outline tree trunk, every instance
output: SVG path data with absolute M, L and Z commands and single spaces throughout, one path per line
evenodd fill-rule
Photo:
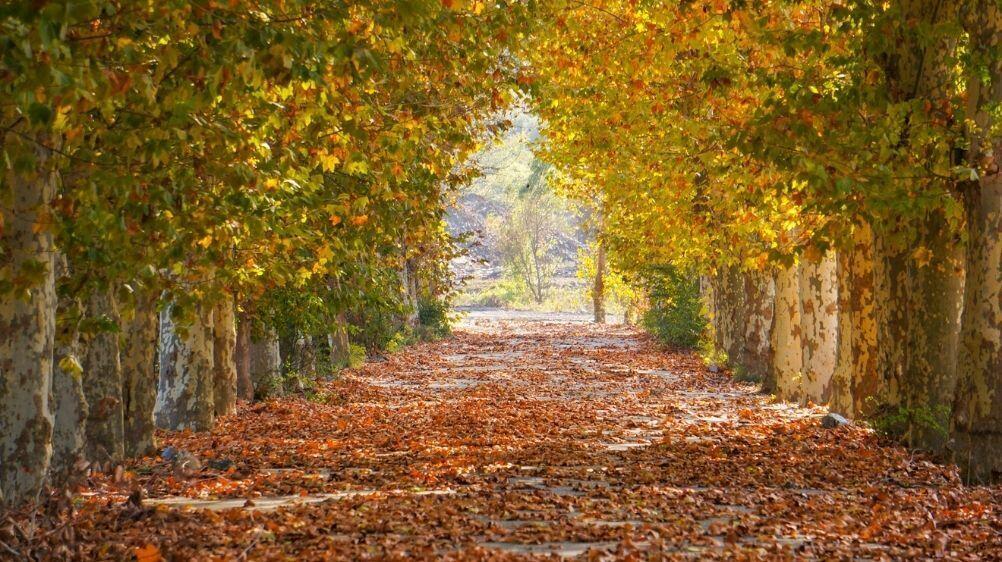
M 875 223 L 878 318 L 878 371 L 887 381 L 887 400 L 890 411 L 907 419 L 902 435 L 911 446 L 938 452 L 945 445 L 954 391 L 962 281 L 958 247 L 943 205 L 935 195 L 940 191 L 946 196 L 951 187 L 947 181 L 929 178 L 921 180 L 900 179 L 907 188 L 932 195 L 924 209 L 909 209 L 883 218 L 878 229 Z M 942 107 L 951 101 L 958 33 L 941 33 L 942 27 L 955 24 L 957 3 L 938 0 L 897 0 L 890 8 L 900 10 L 888 41 L 889 51 L 875 61 L 883 64 L 890 101 L 905 106 Z M 932 111 L 912 110 L 907 115 L 907 128 L 902 131 L 902 143 L 910 142 L 908 131 L 921 128 L 935 115 Z M 945 149 L 933 146 L 917 157 L 939 162 L 946 159 Z
M 400 269 L 401 289 L 401 293 L 405 308 L 403 315 L 403 325 L 407 328 L 412 329 L 417 327 L 419 323 L 419 307 L 417 291 L 417 277 L 416 264 L 413 259 L 404 259 Z
M 250 319 L 246 314 L 241 314 L 237 323 L 237 337 L 235 345 L 235 362 L 237 377 L 237 397 L 250 402 L 254 399 L 254 385 L 251 376 L 251 337 L 252 327 Z
M 49 470 L 51 481 L 57 485 L 64 485 L 75 479 L 75 469 L 84 458 L 84 452 L 86 444 L 86 426 L 88 414 L 88 407 L 83 389 L 83 375 L 80 359 L 80 343 L 75 325 L 65 329 L 56 348 L 52 387 L 52 406 L 54 415 L 53 442 L 53 452 Z
M 124 457 L 124 413 L 122 395 L 122 369 L 120 361 L 120 345 L 118 332 L 105 329 L 91 335 L 86 339 L 83 369 L 84 391 L 89 408 L 86 429 L 87 441 L 85 452 L 88 461 L 101 464 L 120 462 Z M 91 293 L 87 306 L 88 319 L 117 327 L 120 323 L 114 295 L 112 289 L 98 289 Z
M 335 368 L 342 368 L 350 365 L 350 345 L 347 321 L 343 312 L 338 314 L 332 327 L 332 331 L 328 338 L 330 349 L 330 359 L 331 365 Z
M 281 359 L 279 338 L 273 328 L 267 327 L 259 340 L 252 340 L 250 358 L 250 374 L 254 387 L 256 399 L 269 396 L 281 395 L 283 390 L 281 384 Z
M 988 136 L 992 123 L 987 109 L 1002 102 L 1002 58 L 997 54 L 1002 40 L 1002 11 L 993 0 L 971 2 L 965 18 L 971 37 L 971 53 L 987 62 L 989 83 L 983 83 L 979 76 L 971 77 L 968 89 L 968 99 L 976 129 L 972 135 L 969 157 L 971 167 L 978 171 L 979 179 L 966 185 L 964 202 L 967 232 L 966 273 L 958 383 L 952 422 L 954 434 L 954 457 L 961 466 L 963 479 L 972 482 L 996 482 L 1002 479 L 1002 238 L 1002 176 L 999 169 L 999 157 L 1002 153 L 1001 139 Z
M 875 314 L 874 289 L 873 233 L 868 224 L 861 221 L 856 223 L 850 247 L 838 253 L 838 344 L 831 405 L 831 410 L 851 418 L 871 416 L 875 407 L 883 401 L 885 392 L 883 380 L 878 374 L 876 364 L 877 342 L 877 328 Z
M 921 223 L 904 227 L 918 232 L 908 245 L 902 245 L 894 232 L 876 233 L 875 298 L 880 305 L 877 309 L 878 333 L 877 373 L 886 387 L 886 407 L 892 413 L 903 413 L 908 420 L 903 436 L 911 446 L 938 452 L 945 446 L 954 390 L 963 277 L 959 269 L 958 249 L 948 231 L 947 222 L 941 211 L 934 211 Z M 929 254 L 920 262 L 915 256 L 916 248 Z
M 799 286 L 801 310 L 802 376 L 803 400 L 819 404 L 827 404 L 831 398 L 831 380 L 835 370 L 837 325 L 837 294 L 836 261 L 834 252 L 830 252 L 826 255 L 806 256 L 799 267 Z
M 605 288 L 604 283 L 606 264 L 605 246 L 600 239 L 597 243 L 597 248 L 595 262 L 596 269 L 593 284 L 592 292 L 594 323 L 605 323 L 606 319 L 605 302 Z
M 764 382 L 768 377 L 770 368 L 772 351 L 770 337 L 775 297 L 775 290 L 771 276 L 761 271 L 751 271 L 744 274 L 744 319 L 743 352 L 740 362 L 743 370 L 754 379 Z
M 121 357 L 123 374 L 123 395 L 125 423 L 125 454 L 129 457 L 140 457 L 150 455 L 156 452 L 154 413 L 156 402 L 158 378 L 156 364 L 158 317 L 156 308 L 157 300 L 153 295 L 140 293 L 135 299 L 134 305 L 124 320 Z
M 6 187 L 8 192 L 0 203 L 4 225 L 0 235 L 5 255 L 0 277 L 8 280 L 23 276 L 32 277 L 27 290 L 3 293 L 0 297 L 0 500 L 12 506 L 37 496 L 43 485 L 52 454 L 53 418 L 49 401 L 53 374 L 56 298 L 54 283 L 54 249 L 48 209 L 54 193 L 57 176 L 49 171 L 48 151 L 39 148 L 36 152 L 35 172 L 22 174 L 7 167 Z
M 783 401 L 800 402 L 803 396 L 802 385 L 802 353 L 798 266 L 793 266 L 777 271 L 775 279 L 775 305 L 771 335 L 773 352 L 772 377 L 775 382 L 777 397 Z
M 720 270 L 711 278 L 714 314 L 713 318 L 716 347 L 726 354 L 728 363 L 732 368 L 743 370 L 741 363 L 744 353 L 745 324 L 744 319 L 744 302 L 745 290 L 743 273 L 736 267 L 730 266 Z
M 237 334 L 234 304 L 230 298 L 216 305 L 213 311 L 213 365 L 214 369 L 213 390 L 214 412 L 217 417 L 232 414 L 236 409 L 237 387 L 237 372 L 235 355 Z
M 176 430 L 190 429 L 194 431 L 209 431 L 214 423 L 213 384 L 214 362 L 212 330 L 212 309 L 199 304 L 195 310 L 195 318 L 182 335 L 171 318 L 169 309 L 162 311 L 160 326 L 160 374 L 155 418 L 158 426 L 165 429 Z

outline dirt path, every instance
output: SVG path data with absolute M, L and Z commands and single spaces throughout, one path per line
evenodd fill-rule
M 596 327 L 572 317 L 518 317 L 504 321 L 482 313 L 468 320 L 454 339 L 419 346 L 354 371 L 323 389 L 313 400 L 285 399 L 247 407 L 208 435 L 167 435 L 167 444 L 195 454 L 203 468 L 147 459 L 116 481 L 98 481 L 73 522 L 72 550 L 85 559 L 158 552 L 168 559 L 313 559 L 410 558 L 500 559 L 549 554 L 595 558 L 772 558 L 993 557 L 1002 552 L 999 488 L 960 488 L 954 473 L 880 442 L 861 427 L 821 428 L 819 411 L 772 404 L 751 387 L 706 371 L 691 354 L 661 352 L 644 337 L 622 326 Z M 129 489 L 141 485 L 149 496 L 140 507 L 123 500 Z

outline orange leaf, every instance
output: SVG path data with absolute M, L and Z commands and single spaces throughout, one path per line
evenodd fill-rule
M 135 548 L 134 552 L 137 562 L 161 562 L 164 560 L 158 547 L 152 544 L 147 544 L 144 546 Z

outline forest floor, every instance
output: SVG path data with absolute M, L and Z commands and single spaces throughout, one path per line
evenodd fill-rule
M 22 514 L 0 522 L 0 556 L 50 553 L 64 559 L 212 560 L 441 559 L 501 560 L 547 555 L 593 559 L 848 559 L 927 558 L 996 559 L 1002 557 L 1002 487 L 962 487 L 956 472 L 884 441 L 863 426 L 821 427 L 822 410 L 775 404 L 750 386 L 707 371 L 692 353 L 664 351 L 640 333 L 623 326 L 594 326 L 575 316 L 518 315 L 505 318 L 480 313 L 467 320 L 453 338 L 414 347 L 351 371 L 323 386 L 313 399 L 287 398 L 244 406 L 208 434 L 163 434 L 161 442 L 182 451 L 174 461 L 147 458 L 113 474 L 90 479 L 70 518 L 38 518 L 33 524 Z

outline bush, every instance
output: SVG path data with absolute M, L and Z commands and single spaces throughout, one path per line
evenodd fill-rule
M 649 307 L 643 318 L 643 324 L 647 331 L 667 345 L 684 348 L 696 348 L 707 326 L 707 321 L 702 312 L 698 278 L 695 274 L 668 266 L 649 268 L 643 275 L 644 284 L 648 295 Z
M 422 339 L 439 339 L 450 335 L 451 331 L 451 322 L 448 314 L 449 304 L 441 300 L 423 299 L 419 303 L 418 311 L 419 327 L 419 337 Z

